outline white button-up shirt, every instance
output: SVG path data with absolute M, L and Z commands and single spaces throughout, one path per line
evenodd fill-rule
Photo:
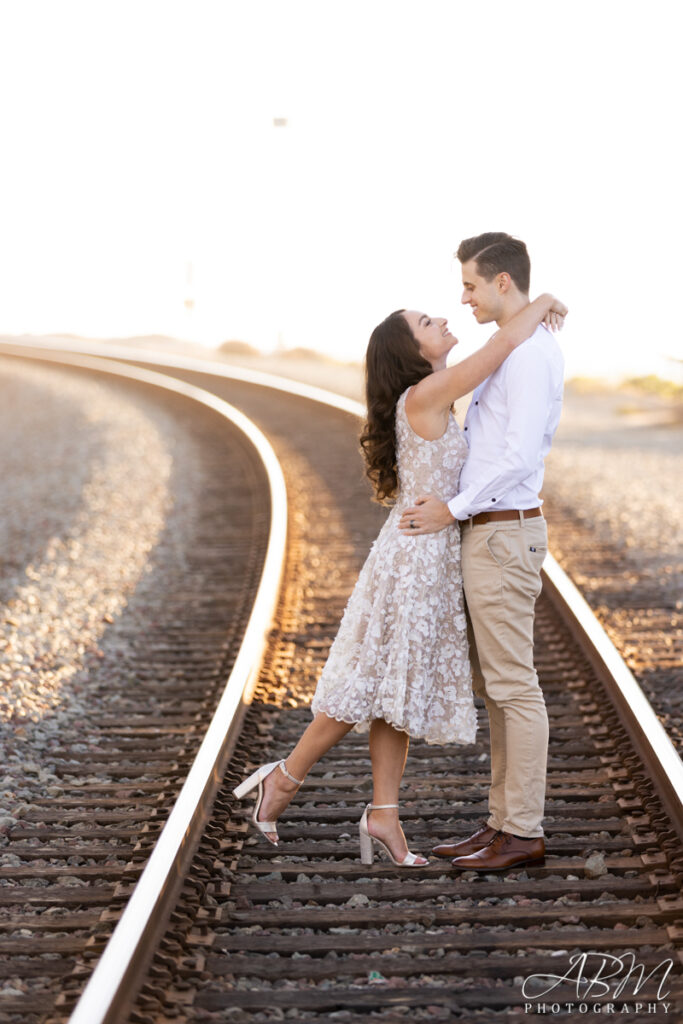
M 461 474 L 459 494 L 447 503 L 454 518 L 465 520 L 479 512 L 500 509 L 530 509 L 540 506 L 539 493 L 543 483 L 544 463 L 560 418 L 563 386 L 564 357 L 553 334 L 541 324 L 532 336 L 514 350 L 499 367 L 475 390 L 466 416 L 464 428 L 470 451 Z

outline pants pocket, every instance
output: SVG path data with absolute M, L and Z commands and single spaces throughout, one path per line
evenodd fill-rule
M 538 598 L 542 590 L 541 569 L 547 553 L 547 542 L 543 543 L 539 542 L 535 544 L 527 538 L 525 544 L 524 558 L 528 568 L 528 573 L 534 598 Z
M 486 545 L 490 555 L 494 561 L 499 567 L 503 567 L 510 561 L 512 553 L 509 539 L 505 531 L 495 530 L 486 537 Z
M 542 566 L 548 551 L 547 545 L 539 545 L 527 544 L 527 549 L 526 553 L 529 563 L 534 570 L 540 572 Z

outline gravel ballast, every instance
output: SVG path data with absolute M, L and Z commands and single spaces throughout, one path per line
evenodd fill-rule
M 0 474 L 6 485 L 0 498 L 1 597 L 0 630 L 0 718 L 6 721 L 38 720 L 67 699 L 63 686 L 84 667 L 84 654 L 97 651 L 98 640 L 123 607 L 143 573 L 172 503 L 169 491 L 171 455 L 159 425 L 109 385 L 52 367 L 14 363 L 3 366 L 0 378 L 0 428 L 3 438 L 12 440 L 0 450 Z

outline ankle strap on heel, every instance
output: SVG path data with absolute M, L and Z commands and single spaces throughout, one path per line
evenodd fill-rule
M 302 785 L 304 780 L 300 780 L 296 778 L 287 770 L 286 765 L 284 760 L 279 761 L 279 766 L 284 775 L 292 782 L 298 785 Z
M 379 809 L 396 809 L 400 806 L 397 804 L 384 805 L 380 805 L 368 804 L 368 810 Z

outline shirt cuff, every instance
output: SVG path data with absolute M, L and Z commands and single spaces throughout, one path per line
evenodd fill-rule
M 467 511 L 467 500 L 463 501 L 465 495 L 461 494 L 450 500 L 447 504 L 449 510 L 456 520 L 465 520 L 471 517 L 471 513 Z
M 491 511 L 499 507 L 499 503 L 496 497 L 485 499 L 478 497 L 476 487 L 472 487 L 464 491 L 448 502 L 448 507 L 452 515 L 458 520 L 465 521 L 471 518 L 476 514 L 483 511 Z

